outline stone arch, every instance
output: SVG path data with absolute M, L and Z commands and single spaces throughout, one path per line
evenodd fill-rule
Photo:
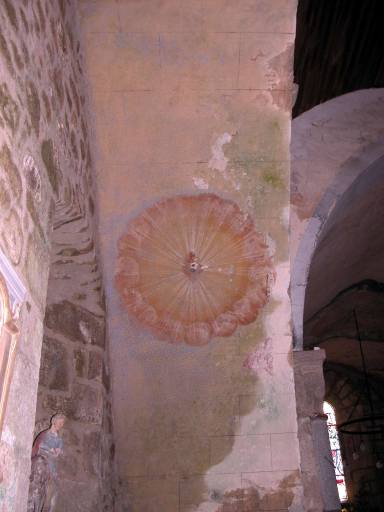
M 324 400 L 330 403 L 336 409 L 338 424 L 363 414 L 368 414 L 369 405 L 367 401 L 364 377 L 362 373 L 350 367 L 335 363 L 327 362 L 324 368 L 325 390 Z M 374 402 L 380 403 L 383 399 L 382 389 L 380 383 L 373 381 L 372 394 Z
M 292 124 L 292 141 L 291 145 L 292 163 L 291 207 L 291 279 L 290 292 L 292 304 L 292 322 L 295 349 L 300 350 L 303 346 L 303 326 L 305 298 L 311 261 L 324 227 L 341 198 L 360 177 L 377 174 L 384 164 L 383 152 L 384 132 L 381 122 L 384 116 L 384 90 L 380 89 L 359 91 L 342 96 L 320 105 L 296 118 Z

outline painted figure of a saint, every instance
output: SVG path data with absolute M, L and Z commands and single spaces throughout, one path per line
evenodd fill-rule
M 58 413 L 51 418 L 51 423 L 49 428 L 41 432 L 36 438 L 33 444 L 29 495 L 27 512 L 42 512 L 46 510 L 49 512 L 53 512 L 56 504 L 58 489 L 57 459 L 63 452 L 63 441 L 59 434 L 66 420 L 65 415 Z

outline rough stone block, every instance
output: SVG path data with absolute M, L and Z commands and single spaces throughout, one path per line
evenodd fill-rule
M 101 390 L 98 390 L 92 387 L 81 384 L 75 384 L 72 389 L 71 397 L 67 397 L 50 393 L 45 396 L 43 400 L 43 406 L 51 415 L 57 412 L 63 412 L 70 419 L 93 424 L 100 424 L 102 419 L 102 409 L 103 403 Z
M 83 442 L 83 465 L 86 472 L 94 476 L 98 476 L 100 472 L 101 438 L 100 432 L 89 432 L 84 435 Z
M 76 375 L 81 378 L 84 378 L 87 374 L 87 353 L 84 349 L 80 349 L 78 350 L 74 350 L 73 354 L 74 358 L 74 363 Z
M 69 390 L 69 383 L 72 375 L 69 372 L 68 353 L 64 343 L 61 342 L 50 337 L 45 337 L 43 341 L 41 363 L 40 370 L 39 385 L 49 388 L 50 390 L 67 391 Z
M 94 344 L 104 348 L 105 342 L 105 325 L 104 320 L 99 319 L 93 314 L 87 310 L 66 300 L 64 300 L 59 303 L 49 305 L 46 310 L 45 324 L 54 331 L 59 333 L 73 341 L 88 344 Z
M 103 369 L 103 357 L 101 353 L 94 351 L 90 351 L 89 354 L 88 377 L 88 379 L 92 380 L 93 379 L 101 380 L 102 379 Z
M 102 419 L 102 402 L 103 402 L 101 390 L 98 390 L 92 387 L 81 384 L 77 384 L 73 387 L 71 404 L 72 414 L 74 419 L 90 423 L 100 424 Z
M 14 162 L 11 151 L 7 145 L 3 144 L 2 148 L 0 150 L 0 164 L 2 173 L 4 173 L 12 189 L 14 195 L 18 200 L 21 196 L 22 190 L 22 183 L 20 174 L 19 170 Z M 0 98 L 2 105 L 4 101 L 4 98 Z M 4 90 L 1 92 L 4 93 Z
M 78 479 L 82 479 L 81 460 L 83 457 L 75 447 L 65 443 L 64 446 L 64 452 L 63 456 L 58 459 L 57 466 L 57 471 L 60 479 L 65 479 L 74 480 Z
M 99 483 L 97 481 L 91 482 L 88 481 L 84 482 L 78 480 L 66 479 L 65 482 L 65 492 L 59 493 L 56 508 L 60 511 L 71 511 L 80 510 L 83 512 L 93 512 L 99 509 L 100 501 L 101 500 Z

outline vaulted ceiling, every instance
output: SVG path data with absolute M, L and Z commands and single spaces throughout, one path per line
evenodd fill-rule
M 322 232 L 311 264 L 306 295 L 304 326 L 305 346 L 309 348 L 318 345 L 326 350 L 327 361 L 361 370 L 362 362 L 358 341 L 358 330 L 363 341 L 368 371 L 377 378 L 383 378 L 384 350 L 384 239 L 382 235 L 384 186 L 383 171 L 384 160 L 381 158 L 360 176 L 338 201 Z M 354 318 L 354 310 L 357 316 L 358 327 Z
M 377 378 L 382 378 L 384 355 L 383 343 L 384 321 L 383 263 L 384 259 L 384 246 L 382 231 L 384 182 L 381 162 L 376 171 L 364 173 L 337 204 L 321 235 L 312 261 L 306 295 L 304 337 L 304 345 L 308 348 L 318 345 L 326 350 L 328 362 L 361 371 L 361 359 L 353 313 L 356 308 L 366 352 L 368 371 Z M 296 102 L 293 109 L 294 117 L 328 100 L 353 91 L 384 86 L 384 36 L 381 13 L 382 2 L 375 0 L 364 2 L 353 0 L 335 0 L 331 2 L 319 2 L 315 0 L 298 0 L 294 71 L 294 80 L 298 87 Z
M 382 157 L 363 173 L 358 178 L 337 202 L 321 233 L 311 265 L 308 283 L 304 319 L 307 321 L 342 291 L 363 280 L 370 279 L 380 282 L 384 282 L 384 249 L 383 224 L 384 212 L 383 208 L 384 186 L 383 172 L 384 166 L 384 158 Z

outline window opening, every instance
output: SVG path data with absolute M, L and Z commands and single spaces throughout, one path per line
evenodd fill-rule
M 337 485 L 339 497 L 341 502 L 346 502 L 348 498 L 345 480 L 343 463 L 341 453 L 339 438 L 337 431 L 335 409 L 327 402 L 323 402 L 323 411 L 327 416 L 327 422 L 328 432 L 331 450 Z

